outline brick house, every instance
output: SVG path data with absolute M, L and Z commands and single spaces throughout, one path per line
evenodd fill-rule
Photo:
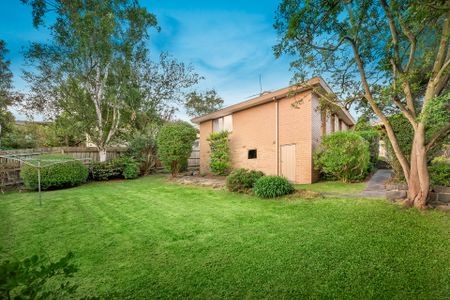
M 200 132 L 200 173 L 206 174 L 210 173 L 209 164 L 210 149 L 207 139 L 211 133 L 226 130 L 230 131 L 230 142 L 232 168 L 243 168 L 259 170 L 268 175 L 281 175 L 296 183 L 311 183 L 318 180 L 318 172 L 314 170 L 312 157 L 313 151 L 320 143 L 321 136 L 335 131 L 346 130 L 353 127 L 355 123 L 354 119 L 345 108 L 340 109 L 334 113 L 319 110 L 319 93 L 313 92 L 331 93 L 331 90 L 321 77 L 315 77 L 307 82 L 303 87 L 293 86 L 263 94 L 255 98 L 229 106 L 215 112 L 192 119 L 192 122 L 199 124 Z

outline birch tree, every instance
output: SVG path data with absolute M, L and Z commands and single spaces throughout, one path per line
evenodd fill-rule
M 99 150 L 100 161 L 106 160 L 106 151 L 130 116 L 130 107 L 141 98 L 141 92 L 137 84 L 138 68 L 148 59 L 146 44 L 149 37 L 149 28 L 158 26 L 155 16 L 139 5 L 138 0 L 22 0 L 23 3 L 32 6 L 33 24 L 38 28 L 46 26 L 52 35 L 48 43 L 33 43 L 27 50 L 25 56 L 30 67 L 23 75 L 30 85 L 30 92 L 26 100 L 26 110 L 31 111 L 39 111 L 52 118 L 64 111 L 73 119 L 82 122 L 85 131 Z M 45 23 L 48 19 L 56 19 L 50 26 Z M 45 18 L 48 14 L 52 18 Z
M 408 204 L 421 208 L 426 207 L 430 186 L 430 181 L 427 164 L 429 154 L 443 139 L 448 138 L 450 131 L 450 95 L 449 91 L 450 61 L 449 39 L 450 35 L 450 0 L 369 0 L 359 1 L 347 0 L 313 1 L 285 0 L 279 5 L 275 25 L 281 41 L 274 47 L 276 57 L 287 54 L 294 58 L 291 64 L 296 74 L 293 80 L 301 82 L 308 76 L 319 75 L 326 77 L 339 93 L 325 96 L 326 101 L 336 101 L 340 99 L 346 103 L 356 102 L 368 106 L 383 124 L 396 156 L 401 166 L 408 185 Z M 388 111 L 393 108 L 405 116 L 413 128 L 413 143 L 409 160 L 400 148 L 399 143 L 388 118 Z

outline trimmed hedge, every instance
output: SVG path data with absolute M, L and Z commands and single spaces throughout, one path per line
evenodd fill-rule
M 436 157 L 432 162 L 431 166 L 428 167 L 431 182 L 433 186 L 434 185 L 450 187 L 450 159 L 442 157 Z
M 256 181 L 260 178 L 264 176 L 264 173 L 260 171 L 252 170 L 241 168 L 242 169 L 237 169 L 231 172 L 231 173 L 226 179 L 226 186 L 228 190 L 234 192 L 245 193 L 250 192 L 254 185 Z
M 351 182 L 364 180 L 368 173 L 370 156 L 368 142 L 364 140 L 358 133 L 348 132 L 338 132 L 328 135 L 323 138 L 319 148 L 315 151 L 314 156 L 315 167 L 321 171 L 327 178 L 335 178 L 344 182 Z
M 93 180 L 99 181 L 110 180 L 108 179 L 118 178 L 133 179 L 138 177 L 140 172 L 139 163 L 130 157 L 124 156 L 107 161 L 103 162 L 96 162 L 92 163 L 91 168 L 91 176 Z
M 284 177 L 280 176 L 263 176 L 255 182 L 253 190 L 258 197 L 265 198 L 273 198 L 282 196 L 293 193 L 295 190 L 294 186 Z
M 41 176 L 41 189 L 43 190 L 70 187 L 79 185 L 86 182 L 89 174 L 88 169 L 81 161 L 76 160 L 70 156 L 58 154 L 41 155 L 34 160 L 30 161 L 34 166 L 24 165 L 21 170 L 20 175 L 27 189 L 38 190 L 38 167 L 37 169 L 38 160 L 41 164 L 41 168 L 40 172 Z M 56 163 L 59 159 L 62 163 Z

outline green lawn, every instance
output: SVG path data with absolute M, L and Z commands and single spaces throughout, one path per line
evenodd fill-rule
M 232 194 L 224 191 L 170 184 L 160 177 L 147 177 L 132 181 L 87 184 L 81 187 L 44 193 L 42 207 L 37 204 L 36 193 L 13 193 L 0 196 L 0 240 L 3 256 L 25 257 L 37 253 L 44 253 L 54 259 L 62 257 L 71 249 L 75 254 L 75 261 L 80 270 L 71 281 L 79 285 L 78 295 L 95 295 L 105 298 L 194 298 L 207 299 L 230 298 L 300 298 L 409 299 L 443 299 L 449 297 L 450 259 L 450 229 L 449 214 L 437 211 L 422 212 L 412 209 L 405 209 L 382 200 L 338 198 L 263 200 L 251 196 Z
M 316 192 L 324 193 L 347 194 L 353 194 L 360 193 L 367 187 L 367 182 L 355 183 L 345 183 L 338 181 L 322 181 L 324 182 L 319 182 L 311 184 L 297 184 L 295 185 L 297 188 L 304 189 Z

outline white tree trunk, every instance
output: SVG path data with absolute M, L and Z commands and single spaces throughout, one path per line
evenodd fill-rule
M 100 162 L 104 162 L 106 161 L 106 157 L 107 153 L 106 149 L 102 148 L 100 149 L 99 150 L 99 160 Z

